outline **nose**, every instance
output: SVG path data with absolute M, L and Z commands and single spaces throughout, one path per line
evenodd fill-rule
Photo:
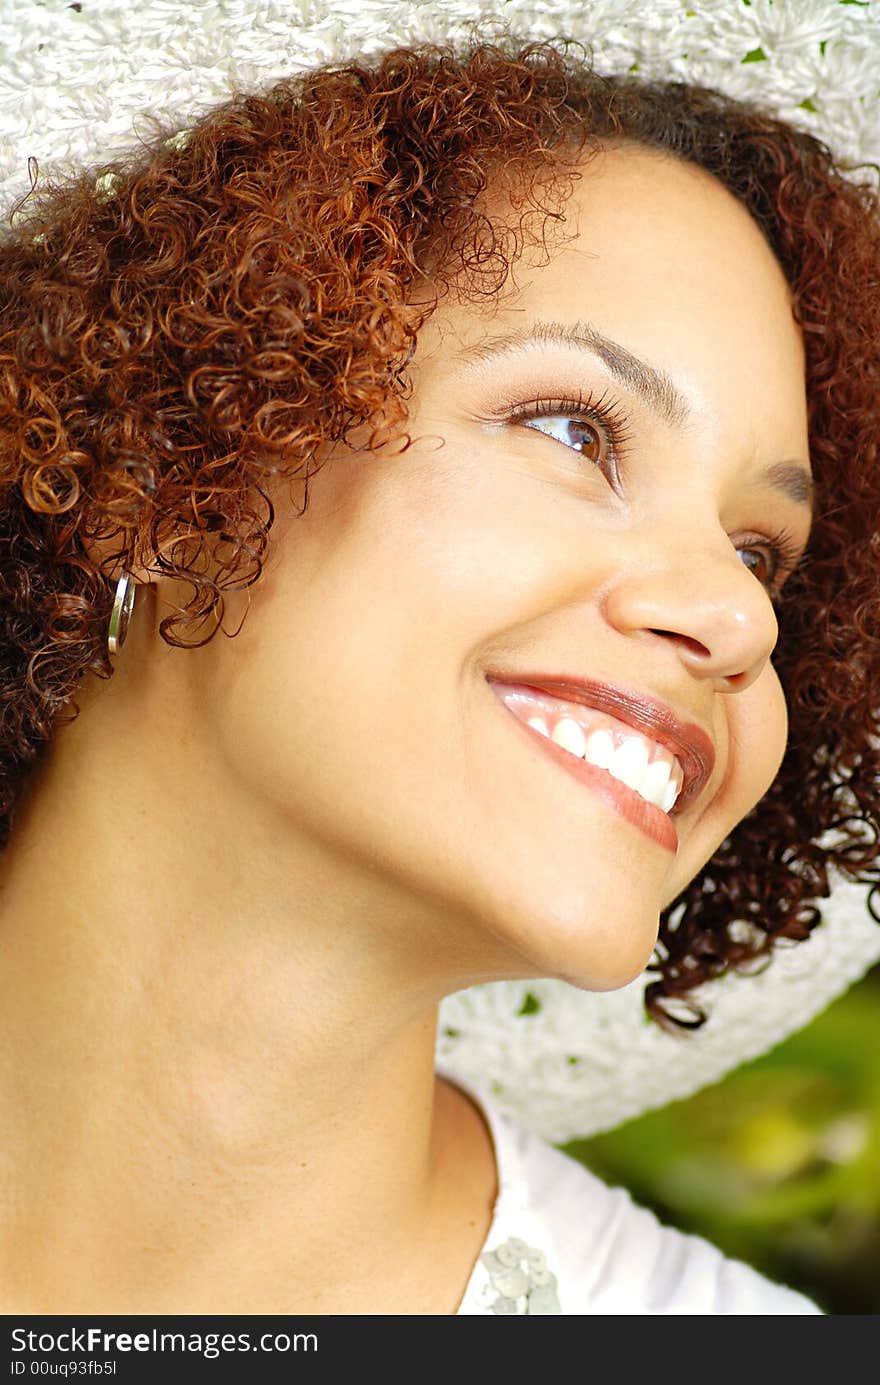
M 664 556 L 659 561 L 655 548 L 650 555 L 628 547 L 627 555 L 631 560 L 606 589 L 603 615 L 615 629 L 629 636 L 661 641 L 671 648 L 692 675 L 714 680 L 720 692 L 742 691 L 759 677 L 777 643 L 778 625 L 768 592 L 740 559 L 726 534 L 720 531 L 696 544 L 679 540 L 664 545 Z

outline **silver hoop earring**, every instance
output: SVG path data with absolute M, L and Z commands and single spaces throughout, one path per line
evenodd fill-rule
M 133 611 L 136 593 L 136 587 L 131 573 L 123 573 L 118 580 L 114 601 L 109 623 L 107 642 L 109 656 L 113 657 L 120 651 L 125 641 L 131 615 Z

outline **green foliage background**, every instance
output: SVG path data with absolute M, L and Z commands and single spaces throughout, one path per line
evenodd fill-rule
M 747 1261 L 771 1279 L 807 1293 L 827 1314 L 880 1314 L 880 971 L 877 967 L 805 1029 L 767 1055 L 739 1069 L 711 1088 L 590 1140 L 563 1146 L 608 1183 L 625 1185 L 638 1203 L 653 1208 L 663 1221 L 707 1238 L 729 1255 Z

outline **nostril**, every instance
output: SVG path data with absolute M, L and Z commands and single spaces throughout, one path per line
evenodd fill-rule
M 651 632 L 673 640 L 687 650 L 701 658 L 709 657 L 710 650 L 702 643 L 692 638 L 673 631 L 652 628 Z

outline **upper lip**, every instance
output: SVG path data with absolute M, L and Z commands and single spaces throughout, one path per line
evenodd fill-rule
M 715 765 L 715 749 L 710 736 L 697 723 L 682 721 L 668 705 L 642 692 L 603 682 L 564 675 L 535 675 L 511 676 L 492 673 L 486 676 L 490 683 L 513 684 L 601 710 L 642 732 L 671 751 L 678 758 L 683 774 L 683 786 L 672 813 L 677 816 L 694 802 L 710 779 Z

